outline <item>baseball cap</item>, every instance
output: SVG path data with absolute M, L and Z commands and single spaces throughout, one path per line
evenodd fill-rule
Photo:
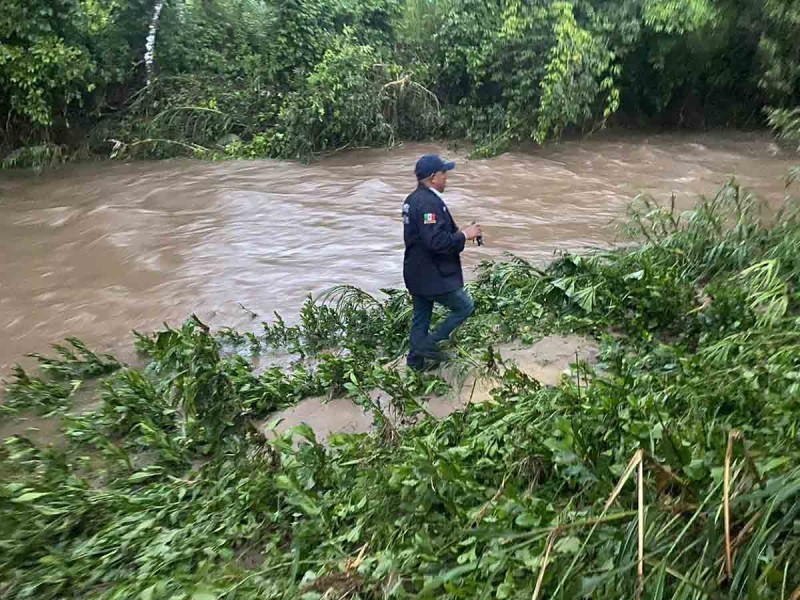
M 455 168 L 455 162 L 445 162 L 439 155 L 424 155 L 416 162 L 415 173 L 418 180 L 422 180 L 427 178 L 440 171 L 449 171 Z

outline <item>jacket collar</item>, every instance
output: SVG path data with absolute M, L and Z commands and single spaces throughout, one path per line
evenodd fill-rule
M 421 191 L 425 191 L 430 194 L 441 200 L 443 200 L 442 196 L 437 192 L 431 188 L 419 182 L 418 187 L 418 191 L 423 190 Z

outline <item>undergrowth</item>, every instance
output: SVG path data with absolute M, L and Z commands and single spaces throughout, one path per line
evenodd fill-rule
M 709 598 L 796 599 L 800 593 L 800 299 L 800 222 L 790 201 L 778 215 L 766 216 L 755 201 L 732 184 L 683 215 L 643 198 L 630 209 L 639 246 L 584 256 L 564 255 L 543 270 L 517 259 L 483 266 L 472 290 L 478 313 L 457 335 L 461 361 L 497 382 L 490 401 L 438 421 L 427 417 L 419 400 L 442 389 L 440 379 L 398 371 L 410 315 L 408 298 L 397 291 L 380 300 L 353 288 L 339 288 L 320 301 L 306 303 L 295 326 L 277 317 L 259 334 L 213 333 L 194 316 L 181 327 L 137 337 L 148 367 L 103 372 L 46 361 L 43 379 L 19 378 L 10 385 L 18 401 L 38 407 L 65 382 L 102 374 L 99 409 L 65 419 L 66 449 L 40 448 L 20 436 L 8 438 L 0 456 L 0 598 L 196 599 L 219 598 Z M 574 331 L 599 338 L 603 349 L 599 365 L 575 364 L 581 384 L 566 376 L 558 387 L 545 387 L 499 357 L 494 347 L 505 339 L 533 340 L 552 331 Z M 375 414 L 374 435 L 335 435 L 323 446 L 306 425 L 279 436 L 266 435 L 260 422 L 276 409 L 313 395 L 348 396 Z M 256 372 L 243 356 L 278 347 L 297 354 L 297 363 Z M 399 413 L 416 417 L 417 425 L 399 428 L 370 397 L 371 390 L 384 390 Z

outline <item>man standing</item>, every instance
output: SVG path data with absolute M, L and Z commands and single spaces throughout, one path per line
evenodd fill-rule
M 474 312 L 474 303 L 465 291 L 460 256 L 467 240 L 473 240 L 481 236 L 481 230 L 476 224 L 459 231 L 441 195 L 445 191 L 448 172 L 456 167 L 454 162 L 445 162 L 437 155 L 425 155 L 417 162 L 415 172 L 419 186 L 404 202 L 402 211 L 404 224 L 405 255 L 404 260 L 404 280 L 413 300 L 413 314 L 407 363 L 410 368 L 420 371 L 426 367 L 426 360 L 435 365 L 444 361 L 448 357 L 437 346 L 448 339 L 451 333 Z M 450 310 L 447 317 L 433 334 L 429 333 L 434 303 L 442 304 Z

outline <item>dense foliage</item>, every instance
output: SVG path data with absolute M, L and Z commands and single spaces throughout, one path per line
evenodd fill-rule
M 800 101 L 800 7 L 795 0 L 283 0 L 7 0 L 0 18 L 0 108 L 5 124 L 0 142 L 5 166 L 51 163 L 66 159 L 78 149 L 117 156 L 262 156 L 307 158 L 320 151 L 436 136 L 465 137 L 477 142 L 477 154 L 494 154 L 516 141 L 543 141 L 570 129 L 589 131 L 615 119 L 622 123 L 695 127 L 764 124 L 768 108 L 779 128 Z M 147 37 L 152 26 L 154 59 L 147 55 Z
M 90 412 L 64 417 L 65 446 L 39 447 L 23 437 L 9 437 L 0 453 L 0 597 L 9 599 L 414 598 L 796 598 L 800 592 L 800 310 L 800 218 L 793 202 L 776 218 L 767 219 L 751 198 L 731 184 L 683 216 L 643 198 L 632 210 L 631 226 L 643 242 L 636 247 L 584 256 L 565 255 L 541 271 L 520 260 L 484 266 L 472 292 L 479 310 L 456 341 L 464 361 L 496 382 L 492 400 L 440 421 L 427 417 L 419 401 L 444 385 L 436 377 L 398 371 L 391 359 L 402 352 L 410 307 L 406 294 L 391 292 L 383 301 L 346 287 L 304 307 L 296 326 L 277 318 L 259 334 L 213 333 L 194 316 L 183 327 L 137 338 L 148 365 L 140 370 L 92 353 L 76 341 L 59 349 L 60 359 L 40 359 L 45 372 L 40 379 L 23 372 L 8 388 L 11 413 L 27 408 L 62 411 L 73 399 L 73 387 L 46 387 L 102 375 Z M 508 338 L 533 340 L 550 331 L 575 331 L 598 337 L 603 347 L 600 365 L 577 364 L 557 388 L 546 388 L 504 361 L 494 348 Z M 334 437 L 323 447 L 307 427 L 272 440 L 253 425 L 277 408 L 317 394 L 350 397 L 375 415 L 375 434 Z M 300 357 L 293 366 L 256 373 L 247 357 L 282 346 Z M 405 420 L 387 418 L 371 391 L 381 389 Z

